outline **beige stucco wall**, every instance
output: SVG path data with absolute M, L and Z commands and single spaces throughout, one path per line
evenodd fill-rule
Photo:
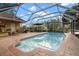
M 16 31 L 20 31 L 21 26 L 19 25 L 22 23 L 15 23 L 15 27 Z
M 12 32 L 16 32 L 15 23 L 11 23 L 10 27 L 11 31 Z
M 13 22 L 7 21 L 2 23 L 6 24 L 5 25 L 5 27 L 0 27 L 2 31 L 2 32 L 6 32 L 7 29 L 10 29 L 12 33 L 13 32 L 17 32 L 15 31 L 20 30 L 20 23 L 18 22 Z

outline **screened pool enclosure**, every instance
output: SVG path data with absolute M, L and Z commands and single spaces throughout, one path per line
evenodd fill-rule
M 26 30 L 33 32 L 69 32 L 71 31 L 72 33 L 77 32 L 79 31 L 78 24 L 79 26 L 79 16 L 78 18 L 79 14 L 79 8 L 75 6 L 79 6 L 79 4 L 74 4 L 76 3 L 63 5 L 62 3 L 17 3 L 19 4 L 15 3 L 9 4 L 8 3 L 4 4 L 6 3 L 1 3 L 0 6 L 0 13 L 4 13 L 13 14 L 14 16 L 13 15 L 13 20 L 17 20 L 17 18 L 15 19 L 16 16 L 21 19 L 25 21 L 23 24 L 23 28 Z

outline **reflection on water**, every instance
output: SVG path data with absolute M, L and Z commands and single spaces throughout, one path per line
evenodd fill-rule
M 64 34 L 63 33 L 51 32 L 49 33 L 40 35 L 32 37 L 22 41 L 23 42 L 19 43 L 21 44 L 16 47 L 17 48 L 25 52 L 31 51 L 32 50 L 36 48 L 43 48 L 47 49 L 45 48 L 54 50 L 58 49 L 60 44 L 63 40 Z

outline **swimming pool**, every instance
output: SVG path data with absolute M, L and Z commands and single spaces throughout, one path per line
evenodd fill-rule
M 41 34 L 27 38 L 26 38 L 20 42 L 20 43 L 16 45 L 16 48 L 24 52 L 28 52 L 34 50 L 32 49 L 41 48 L 46 49 L 54 51 L 56 51 L 59 47 L 64 38 L 64 33 L 60 32 L 50 32 L 42 34 Z

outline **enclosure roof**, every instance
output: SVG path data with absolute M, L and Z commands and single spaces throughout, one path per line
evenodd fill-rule
M 74 6 L 74 4 L 62 4 L 62 3 L 23 3 L 23 4 L 11 4 L 11 5 L 7 5 L 7 6 L 5 6 L 5 7 L 11 7 L 9 10 L 14 9 L 15 12 L 14 13 L 16 17 L 20 18 L 20 19 L 22 19 L 26 21 L 26 23 L 35 24 L 35 23 L 42 23 L 42 22 L 47 22 L 50 21 L 50 20 L 55 19 L 57 20 L 57 19 L 60 19 L 61 22 L 61 19 L 63 17 L 63 13 L 65 16 L 68 16 L 69 18 L 74 18 L 70 16 L 70 15 L 64 14 L 65 11 L 71 9 L 73 5 Z M 3 8 L 4 11 L 4 6 L 1 6 L 1 8 Z M 75 9 L 73 11 L 77 12 Z M 12 7 L 14 7 L 12 8 Z M 65 17 L 67 19 L 67 18 Z M 16 7 L 15 6 L 16 6 Z M 79 11 L 78 11 L 79 12 Z

